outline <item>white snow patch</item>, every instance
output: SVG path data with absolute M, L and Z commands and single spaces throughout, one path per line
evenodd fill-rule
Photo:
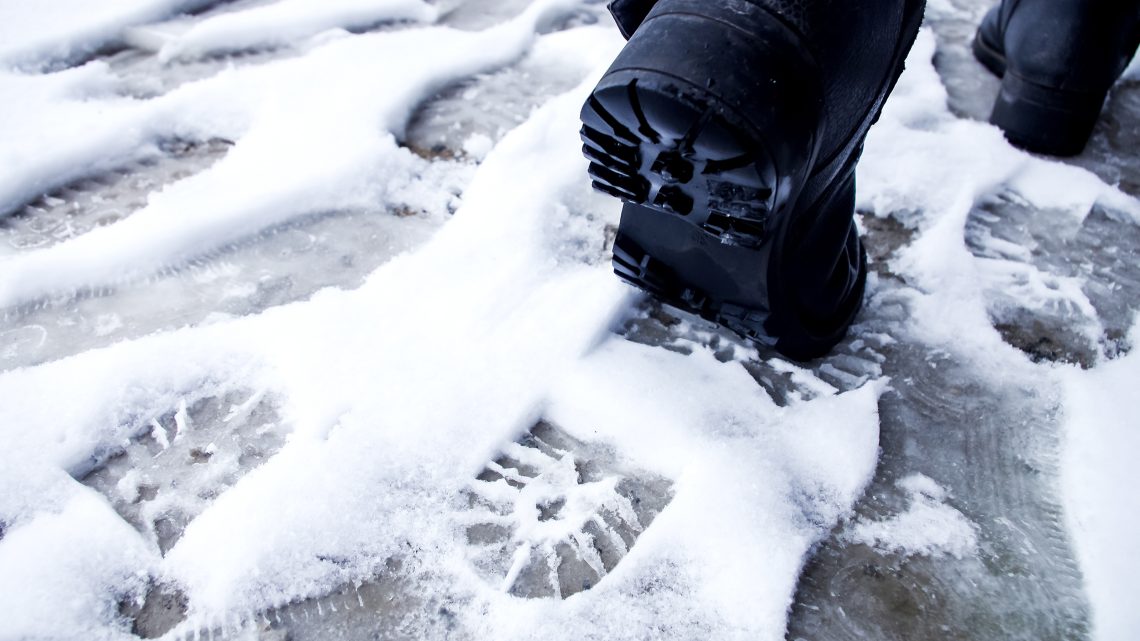
M 1122 75 L 1122 79 L 1131 80 L 1140 79 L 1140 52 L 1133 59 Z
M 1135 454 L 1140 451 L 1140 406 L 1135 389 L 1140 377 L 1140 353 L 1135 352 L 1086 372 L 1074 368 L 1061 370 L 1065 393 L 1065 426 L 1062 462 L 1062 490 L 1068 526 L 1073 538 L 1093 611 L 1094 638 L 1103 641 L 1122 641 L 1135 638 L 1140 626 L 1140 613 L 1135 606 L 1134 596 L 1140 591 L 1140 550 L 1135 543 L 1140 530 L 1140 497 L 1135 490 L 1140 481 Z M 1140 331 L 1133 328 L 1132 341 L 1140 337 Z
M 0 546 L 0 598 L 4 619 L 0 639 L 112 639 L 125 637 L 118 615 L 118 599 L 141 590 L 155 556 L 142 542 L 135 531 L 110 508 L 102 497 L 69 481 L 67 489 L 61 490 L 67 497 L 54 512 L 45 511 L 6 532 Z
M 959 511 L 945 503 L 948 497 L 945 489 L 924 474 L 913 474 L 899 480 L 896 485 L 906 492 L 909 506 L 906 511 L 882 521 L 856 521 L 844 535 L 849 541 L 865 544 L 884 551 L 911 556 L 950 556 L 960 559 L 973 554 L 977 546 L 976 526 Z
M 115 80 L 104 63 L 91 63 L 81 67 L 46 75 L 24 75 L 0 69 L 0 165 L 5 169 L 0 175 L 0 218 L 39 194 L 85 175 L 96 173 L 125 163 L 130 158 L 144 158 L 157 152 L 136 124 L 141 114 L 141 104 L 114 95 Z
M 495 142 L 489 136 L 480 133 L 476 133 L 467 138 L 463 144 L 463 151 L 472 159 L 478 161 L 482 161 L 491 150 Z
M 37 65 L 59 60 L 66 62 L 94 51 L 108 42 L 118 39 L 126 27 L 205 5 L 207 0 L 116 0 L 112 2 L 92 2 L 88 0 L 37 0 L 33 2 L 11 1 L 0 3 L 0 65 Z
M 386 21 L 434 22 L 438 16 L 438 9 L 419 0 L 279 0 L 278 2 L 241 11 L 223 14 L 198 22 L 162 46 L 158 54 L 160 59 L 166 61 L 179 58 L 193 58 L 230 51 L 286 45 L 329 29 L 367 27 Z

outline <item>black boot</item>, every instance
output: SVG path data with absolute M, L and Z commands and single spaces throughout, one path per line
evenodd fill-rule
M 614 0 L 612 11 L 630 40 L 595 89 L 582 111 L 584 148 L 596 188 L 626 201 L 614 250 L 614 268 L 619 275 L 673 305 L 702 315 L 797 360 L 825 354 L 843 337 L 861 305 L 867 264 L 853 221 L 855 168 L 866 133 L 898 77 L 921 20 L 924 0 L 656 0 Z
M 995 103 L 991 119 L 1014 145 L 1035 152 L 1061 156 L 1075 155 L 1083 150 L 1101 110 L 1108 91 L 1124 70 L 1140 43 L 1140 3 L 1135 0 L 1005 0 L 986 15 L 974 40 L 974 55 L 993 73 L 1003 78 L 1001 91 Z

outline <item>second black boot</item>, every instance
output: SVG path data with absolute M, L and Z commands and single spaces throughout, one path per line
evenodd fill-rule
M 610 7 L 629 42 L 595 88 L 582 111 L 584 148 L 596 188 L 626 201 L 613 253 L 616 273 L 674 306 L 697 313 L 799 361 L 823 355 L 842 339 L 862 304 L 867 264 L 854 222 L 854 171 L 866 134 L 899 76 L 921 21 L 924 0 L 616 0 Z
M 1082 151 L 1094 127 L 1108 92 L 1132 58 L 1140 41 L 1140 3 L 1135 0 L 1005 0 L 986 15 L 975 37 L 974 54 L 990 71 L 1004 79 L 991 118 L 1013 144 L 1030 151 L 1061 156 L 1075 155 Z

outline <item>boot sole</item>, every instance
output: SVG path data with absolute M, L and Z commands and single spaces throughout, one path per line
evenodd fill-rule
M 751 339 L 770 342 L 762 327 L 767 317 L 764 290 L 752 292 L 743 283 L 762 285 L 768 253 L 765 249 L 774 194 L 775 170 L 751 128 L 726 105 L 701 88 L 675 76 L 639 69 L 609 73 L 588 99 L 582 111 L 583 152 L 590 161 L 589 172 L 595 189 L 625 201 L 618 235 L 615 239 L 613 265 L 616 275 L 672 305 L 729 327 Z
M 855 149 L 823 192 L 800 204 L 800 193 L 815 167 L 822 96 L 819 72 L 794 33 L 765 9 L 745 1 L 659 0 L 582 108 L 582 138 L 595 188 L 625 201 L 614 249 L 613 269 L 619 276 L 671 305 L 702 316 L 798 361 L 825 355 L 843 337 L 862 304 L 867 272 L 866 257 L 853 222 Z M 921 13 L 904 17 L 904 29 L 916 32 Z M 897 74 L 901 69 L 905 48 L 901 44 L 892 64 Z
M 582 114 L 583 153 L 590 160 L 589 173 L 596 189 L 629 202 L 682 218 L 724 244 L 758 248 L 764 241 L 776 183 L 774 168 L 760 145 L 748 144 L 750 137 L 739 124 L 722 117 L 723 109 L 708 103 L 713 99 L 681 79 L 650 71 L 624 71 L 608 76 L 589 98 Z
M 729 121 L 724 106 L 689 86 L 697 95 L 675 92 L 684 82 L 641 71 L 608 75 L 583 108 L 583 152 L 591 162 L 589 170 L 595 189 L 626 201 L 614 247 L 613 265 L 616 275 L 669 304 L 719 324 L 752 341 L 772 347 L 794 360 L 809 360 L 825 354 L 841 338 L 862 304 L 867 270 L 866 257 L 851 218 L 855 185 L 851 173 L 812 206 L 821 220 L 844 220 L 843 229 L 826 231 L 840 236 L 823 244 L 845 248 L 830 265 L 813 259 L 790 277 L 799 280 L 809 271 L 825 272 L 814 278 L 847 295 L 837 307 L 810 316 L 824 320 L 811 328 L 802 316 L 795 322 L 772 318 L 767 280 L 775 236 L 785 215 L 774 210 L 776 171 L 766 150 L 743 121 Z M 676 93 L 664 94 L 662 85 Z
M 804 180 L 813 150 L 819 90 L 802 79 L 818 77 L 800 52 L 794 35 L 767 12 L 743 0 L 731 0 L 712 6 L 700 0 L 660 0 L 588 99 L 581 112 L 583 149 L 595 189 L 625 201 L 612 264 L 617 275 L 669 304 L 718 323 L 760 343 L 775 344 L 764 325 L 769 316 L 766 278 L 771 242 L 781 209 L 797 197 L 790 186 Z M 762 131 L 777 131 L 793 142 L 770 146 L 762 137 Z M 724 70 L 724 59 L 734 60 L 741 69 Z

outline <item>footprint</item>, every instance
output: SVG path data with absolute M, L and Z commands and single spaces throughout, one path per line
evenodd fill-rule
M 1073 363 L 1087 369 L 1103 358 L 1114 358 L 1130 350 L 1127 338 L 1140 297 L 1140 227 L 1123 216 L 1096 205 L 1082 220 L 1065 211 L 1033 208 L 1010 193 L 980 204 L 971 214 L 966 228 L 966 244 L 977 259 L 986 279 L 987 305 L 991 320 L 1006 342 L 1026 353 L 1034 361 Z
M 697 349 L 708 349 L 722 362 L 737 361 L 777 405 L 785 406 L 794 401 L 803 400 L 854 390 L 882 375 L 883 347 L 895 340 L 886 332 L 893 331 L 886 313 L 891 308 L 872 309 L 870 302 L 846 338 L 838 344 L 828 356 L 805 364 L 793 364 L 769 348 L 758 346 L 713 323 L 667 306 L 646 296 L 639 303 L 634 313 L 618 331 L 619 335 L 632 342 L 661 348 L 683 354 L 690 354 Z
M 177 44 L 180 37 L 206 22 L 237 13 L 269 7 L 274 3 L 258 0 L 238 0 L 225 2 L 213 2 L 197 10 L 162 21 L 126 29 L 120 46 L 97 55 L 122 81 L 122 92 L 132 97 L 143 99 L 164 95 L 185 84 L 212 77 L 226 70 L 260 65 L 298 55 L 302 50 L 294 45 L 316 35 L 300 30 L 293 42 L 283 42 L 265 35 L 280 33 L 273 16 L 261 17 L 265 24 L 256 37 L 242 38 L 242 30 L 253 33 L 250 23 L 256 17 L 245 15 L 249 19 L 244 26 L 213 22 L 213 36 L 203 49 L 195 47 L 181 55 L 165 56 L 164 47 Z M 345 30 L 353 33 L 406 28 L 410 23 L 381 19 L 371 24 L 358 24 Z
M 114 285 L 53 294 L 0 311 L 0 371 L 38 364 L 153 333 L 256 314 L 271 308 L 304 299 L 329 286 L 358 287 L 371 272 L 397 255 L 423 244 L 447 219 L 448 203 L 460 194 L 473 168 L 463 163 L 431 163 L 392 207 L 322 212 L 266 229 L 145 278 L 125 278 Z M 118 202 L 98 192 L 54 204 L 58 217 L 39 211 L 0 221 L 0 258 L 5 238 L 30 238 L 28 227 L 48 228 L 29 245 L 57 243 L 49 230 L 66 227 L 77 234 L 98 213 Z M 130 203 L 116 210 L 129 213 L 145 203 L 151 191 L 115 191 Z M 145 164 L 142 176 L 128 172 L 116 180 L 139 182 L 149 180 Z M 98 207 L 87 208 L 87 202 L 98 203 Z M 157 180 L 150 189 L 159 189 Z
M 46 248 L 124 219 L 145 206 L 150 195 L 173 183 L 205 170 L 225 156 L 233 143 L 219 139 L 196 141 L 169 139 L 158 144 L 159 154 L 139 160 L 106 172 L 96 173 L 42 195 L 6 217 L 0 218 L 0 258 L 8 254 Z
M 274 398 L 268 393 L 239 389 L 201 397 L 148 420 L 138 436 L 78 480 L 102 493 L 119 514 L 165 555 L 177 542 L 188 524 L 223 492 L 278 451 L 283 444 L 288 431 L 278 415 Z
M 581 82 L 584 72 L 573 60 L 567 60 L 553 47 L 543 52 L 541 41 L 535 49 L 516 63 L 494 72 L 475 75 L 444 88 L 418 106 L 409 121 L 402 144 L 419 156 L 430 160 L 463 158 L 478 161 L 507 133 L 525 121 L 533 111 L 554 97 L 572 89 Z M 454 21 L 462 23 L 464 28 L 474 25 L 483 26 L 486 18 L 516 11 L 508 6 L 491 7 L 489 3 L 481 1 L 466 3 L 443 19 L 445 24 Z M 555 30 L 567 29 L 601 20 L 596 7 L 585 7 Z
M 519 598 L 564 598 L 596 586 L 618 565 L 672 498 L 672 482 L 661 476 L 627 467 L 611 450 L 579 441 L 547 422 L 539 422 L 525 436 L 505 448 L 500 456 L 486 466 L 466 494 L 472 512 L 464 514 L 471 561 L 477 573 L 497 589 Z
M 344 585 L 326 594 L 286 604 L 260 612 L 238 613 L 214 619 L 187 619 L 188 604 L 185 596 L 175 586 L 156 583 L 141 603 L 120 603 L 120 612 L 132 625 L 132 632 L 143 638 L 169 638 L 181 641 L 199 640 L 256 639 L 260 641 L 323 641 L 327 639 L 382 639 L 445 638 L 456 625 L 454 613 L 460 606 L 449 601 L 450 596 L 427 595 L 405 574 L 404 561 L 391 557 L 377 575 L 366 581 Z

